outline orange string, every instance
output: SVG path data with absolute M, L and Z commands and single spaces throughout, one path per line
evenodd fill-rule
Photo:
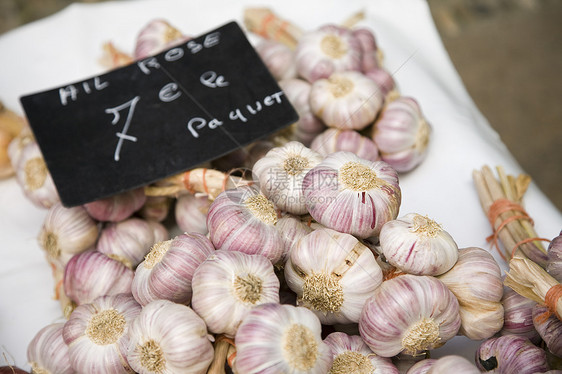
M 195 193 L 190 181 L 190 175 L 191 171 L 188 171 L 184 173 L 183 178 L 183 183 L 185 188 L 191 193 Z
M 275 19 L 275 15 L 273 14 L 268 14 L 263 20 L 260 26 L 260 28 L 258 32 L 256 33 L 264 37 L 268 37 L 267 28 L 268 24 L 274 20 Z
M 203 168 L 202 174 L 202 178 L 203 190 L 208 196 L 209 194 L 206 181 L 206 175 L 207 169 L 205 168 Z
M 545 305 L 548 309 L 547 311 L 537 316 L 534 320 L 540 324 L 544 323 L 553 313 L 560 320 L 562 320 L 561 316 L 557 313 L 557 305 L 558 301 L 562 298 L 562 284 L 556 284 L 550 288 L 547 292 L 545 296 Z
M 224 341 L 231 345 L 232 347 L 236 348 L 234 340 L 223 335 L 221 335 L 217 337 L 216 342 Z M 227 357 L 227 362 L 230 368 L 231 367 L 232 368 L 234 358 L 236 357 L 236 352 L 235 350 L 232 354 Z
M 227 360 L 228 366 L 232 368 L 233 366 L 233 362 L 236 356 L 236 351 L 235 351 L 230 355 L 228 356 Z
M 287 21 L 283 21 L 274 34 L 273 37 L 274 40 L 279 40 L 279 35 L 284 32 L 285 32 L 287 27 L 289 23 Z

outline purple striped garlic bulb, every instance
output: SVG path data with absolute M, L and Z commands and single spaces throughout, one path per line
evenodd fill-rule
M 532 313 L 533 319 L 533 323 L 537 332 L 538 332 L 550 352 L 556 356 L 562 358 L 562 321 L 556 315 L 551 313 L 547 307 L 542 305 L 536 304 L 533 308 Z
M 543 373 L 549 369 L 547 363 L 546 354 L 544 350 L 531 343 L 527 338 L 511 335 L 508 335 L 486 340 L 481 343 L 476 352 L 476 364 L 479 369 L 486 372 L 492 372 L 500 374 L 511 374 L 515 373 L 524 374 Z
M 199 233 L 205 235 L 208 233 L 206 221 L 209 208 L 212 202 L 207 195 L 182 194 L 184 195 L 179 196 L 176 202 L 174 215 L 175 214 L 176 223 L 182 232 Z
M 128 294 L 119 294 L 112 296 L 102 296 L 97 298 L 90 303 L 80 305 L 74 310 L 65 324 L 63 330 L 64 341 L 68 346 L 70 361 L 73 368 L 77 373 L 106 374 L 126 374 L 132 371 L 127 361 L 127 349 L 129 342 L 128 330 L 132 322 L 141 312 L 141 306 Z
M 322 157 L 317 153 L 306 147 L 301 143 L 295 141 L 291 141 L 282 146 L 271 149 L 267 154 L 255 163 L 252 172 L 254 179 L 258 184 L 262 193 L 278 208 L 283 211 L 294 214 L 301 215 L 307 213 L 302 187 L 303 179 L 307 172 L 317 165 L 322 161 Z
M 312 85 L 310 96 L 310 106 L 313 113 L 320 118 L 329 127 L 346 130 L 350 129 L 361 130 L 372 124 L 382 107 L 384 97 L 381 90 L 374 80 L 357 71 L 335 72 L 328 77 L 317 80 Z
M 418 275 L 430 275 L 434 276 L 442 274 L 450 270 L 457 261 L 458 257 L 458 246 L 450 234 L 439 224 L 431 218 L 415 213 L 410 213 L 396 219 L 389 221 L 383 225 L 379 235 L 380 247 L 382 253 L 390 264 L 407 273 Z
M 359 27 L 352 30 L 353 36 L 359 41 L 361 48 L 362 55 L 361 66 L 361 71 L 365 72 L 374 69 L 382 67 L 382 52 L 378 47 L 374 33 L 368 28 L 363 27 Z
M 406 274 L 384 281 L 374 292 L 364 305 L 359 322 L 359 332 L 366 344 L 377 354 L 384 357 L 392 357 L 401 352 L 411 355 L 416 355 L 432 349 L 440 347 L 457 334 L 461 324 L 458 301 L 454 295 L 445 285 L 435 277 Z
M 401 201 L 401 191 L 398 181 L 398 174 L 390 165 L 381 161 L 372 162 L 361 158 L 350 152 L 337 152 L 327 156 L 321 163 L 308 172 L 303 181 L 305 202 L 310 215 L 318 222 L 324 226 L 340 232 L 351 234 L 361 238 L 366 238 L 379 235 L 380 230 L 385 223 L 397 217 Z
M 262 255 L 249 255 L 236 251 L 217 250 L 203 262 L 199 266 L 193 276 L 192 283 L 193 295 L 191 305 L 193 309 L 205 322 L 209 331 L 215 334 L 222 334 L 233 338 L 241 322 L 252 309 L 259 305 L 267 303 L 279 303 L 279 293 L 280 283 L 269 260 Z
M 149 57 L 167 49 L 181 42 L 187 41 L 191 38 L 184 35 L 167 21 L 162 19 L 154 19 L 142 28 L 137 36 L 135 48 L 133 56 L 135 60 L 140 60 Z
M 504 309 L 504 323 L 502 328 L 500 331 L 500 335 L 512 335 L 521 336 L 529 339 L 532 343 L 537 344 L 542 340 L 539 334 L 535 329 L 532 316 L 533 308 L 536 304 L 536 302 L 521 295 L 508 287 L 504 287 L 504 293 L 501 301 Z
M 458 355 L 450 354 L 437 359 L 426 359 L 416 363 L 405 374 L 448 374 L 452 373 L 461 374 L 479 374 L 481 373 L 475 365 L 467 359 Z
M 332 153 L 343 151 L 355 153 L 360 158 L 372 161 L 376 161 L 380 160 L 380 157 L 378 149 L 375 143 L 369 138 L 354 130 L 342 130 L 333 128 L 329 128 L 317 136 L 312 142 L 310 148 L 324 157 Z
M 278 220 L 276 227 L 281 234 L 284 244 L 284 251 L 282 256 L 281 263 L 285 264 L 289 256 L 292 249 L 299 240 L 314 230 L 310 225 L 302 221 L 300 217 L 285 212 Z
M 366 76 L 374 81 L 380 89 L 385 102 L 386 103 L 390 102 L 400 96 L 396 83 L 392 75 L 384 68 L 374 68 L 364 72 L 365 76 Z
M 431 134 L 431 127 L 424 117 L 416 100 L 409 97 L 400 97 L 387 104 L 381 112 L 373 127 L 372 139 L 378 147 L 381 153 L 382 160 L 388 163 L 399 172 L 406 172 L 412 170 L 421 163 L 426 156 Z
M 548 257 L 546 269 L 549 274 L 558 281 L 562 283 L 562 230 L 559 235 L 552 240 L 549 244 L 548 249 Z
M 105 198 L 84 204 L 84 206 L 92 218 L 104 222 L 119 222 L 131 216 L 135 212 L 142 208 L 147 198 L 144 192 L 144 188 L 140 187 L 132 190 L 127 191 Z
M 163 299 L 182 304 L 189 304 L 192 296 L 192 278 L 198 266 L 216 251 L 208 237 L 198 233 L 184 233 L 172 239 L 155 243 L 143 260 L 136 268 L 132 282 L 131 290 L 134 297 L 143 307 L 155 299 Z
M 333 357 L 333 362 L 329 373 L 359 373 L 382 374 L 399 374 L 398 369 L 394 366 L 389 358 L 378 356 L 366 345 L 361 337 L 357 335 L 351 335 L 341 332 L 332 332 L 323 341 L 330 346 Z
M 295 58 L 295 51 L 294 51 L 286 45 L 275 40 L 269 39 L 261 39 L 255 46 L 256 51 L 276 81 L 279 81 L 285 79 L 297 78 L 297 72 Z
M 364 304 L 382 282 L 382 271 L 376 261 L 375 257 L 368 247 L 364 245 L 351 235 L 324 228 L 315 230 L 298 241 L 292 249 L 284 268 L 287 285 L 297 294 L 297 305 L 306 307 L 315 313 L 323 324 L 329 325 L 354 323 L 358 322 Z
M 64 322 L 55 322 L 40 329 L 35 335 L 29 344 L 27 350 L 27 359 L 33 373 L 41 373 L 74 374 L 75 372 L 71 365 L 69 353 L 69 349 L 63 338 L 63 332 Z
M 234 372 L 249 374 L 303 373 L 316 374 L 324 374 L 328 372 L 333 360 L 330 347 L 322 341 L 321 333 L 322 331 L 321 324 L 316 315 L 306 308 L 274 303 L 260 305 L 250 311 L 241 323 L 235 336 L 236 348 L 236 355 L 233 366 Z
M 233 251 L 240 251 L 247 254 L 260 254 L 266 257 L 275 265 L 283 255 L 284 247 L 283 240 L 279 232 L 275 227 L 278 219 L 278 212 L 273 203 L 254 186 L 242 186 L 237 188 L 224 191 L 214 200 L 209 209 L 207 220 L 207 225 L 209 232 L 209 237 L 216 249 L 221 249 Z
M 362 66 L 362 46 L 360 40 L 354 36 L 352 31 L 347 28 L 335 25 L 324 25 L 315 30 L 310 31 L 302 35 L 299 40 L 296 50 L 296 64 L 299 75 L 310 82 L 329 77 L 335 72 L 344 71 L 360 71 Z

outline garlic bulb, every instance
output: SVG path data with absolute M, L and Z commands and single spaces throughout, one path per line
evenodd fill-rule
M 366 302 L 363 308 L 359 322 L 359 331 L 366 344 L 377 354 L 386 357 L 391 357 L 403 351 L 408 354 L 415 355 L 426 350 L 437 348 L 443 345 L 457 334 L 461 323 L 458 302 L 453 293 L 439 280 L 430 276 L 419 276 L 406 274 L 383 282 Z
M 347 71 L 335 73 L 326 78 L 320 79 L 313 83 L 310 94 L 310 106 L 313 113 L 320 118 L 329 127 L 346 130 L 350 129 L 361 130 L 372 124 L 381 108 L 383 101 L 382 91 L 374 81 L 363 74 L 355 71 Z
M 216 334 L 222 334 L 233 338 L 240 323 L 250 310 L 258 305 L 266 303 L 278 303 L 280 283 L 269 260 L 261 255 L 248 255 L 242 252 L 217 250 L 202 263 L 198 267 L 193 276 L 192 283 L 193 294 L 191 307 L 205 322 L 209 331 Z
M 533 323 L 537 332 L 538 332 L 550 352 L 555 355 L 562 358 L 562 321 L 554 314 L 549 311 L 548 307 L 537 304 L 533 308 L 532 313 L 533 319 Z
M 88 203 L 84 204 L 84 206 L 92 218 L 105 222 L 116 222 L 121 221 L 129 217 L 143 206 L 146 200 L 146 196 L 142 187 L 120 193 L 116 195 Z
M 380 160 L 378 149 L 374 142 L 367 137 L 363 136 L 355 130 L 342 130 L 331 128 L 325 131 L 316 137 L 311 144 L 310 148 L 323 156 L 340 151 L 354 152 L 360 158 L 372 161 L 376 161 Z
M 214 352 L 204 321 L 189 307 L 166 300 L 154 300 L 143 307 L 141 312 L 129 327 L 129 341 L 127 359 L 132 369 L 138 374 L 168 373 L 181 374 L 205 374 L 212 360 Z
M 320 321 L 311 311 L 305 308 L 273 303 L 259 305 L 250 311 L 241 323 L 235 336 L 236 348 L 236 356 L 233 367 L 234 372 L 249 374 L 260 373 L 264 374 L 285 373 L 296 373 L 323 374 L 327 373 L 332 363 L 332 354 L 329 346 L 322 341 Z
M 382 65 L 382 55 L 381 55 L 377 45 L 375 36 L 373 32 L 369 29 L 364 27 L 360 27 L 352 30 L 353 36 L 359 41 L 361 48 L 362 54 L 361 67 L 361 71 L 365 72 L 373 69 L 378 68 Z
M 134 274 L 132 270 L 120 262 L 112 259 L 104 254 L 95 250 L 89 250 L 73 256 L 67 264 L 64 271 L 64 277 L 63 281 L 65 294 L 78 305 L 91 302 L 99 296 L 110 295 L 114 295 L 122 293 L 131 294 L 131 285 Z
M 15 170 L 15 176 L 18 183 L 21 187 L 24 194 L 35 206 L 42 208 L 49 208 L 60 201 L 57 190 L 44 158 L 38 145 L 35 141 L 27 141 L 22 147 L 16 162 L 12 161 L 12 165 Z M 13 160 L 13 153 L 9 156 Z
M 559 235 L 552 240 L 549 244 L 548 249 L 548 257 L 546 269 L 549 274 L 558 281 L 562 283 L 562 230 Z
M 145 27 L 141 29 L 137 37 L 134 53 L 134 59 L 138 60 L 143 59 L 156 54 L 171 47 L 176 44 L 179 44 L 180 42 L 189 40 L 189 37 L 182 35 L 182 33 L 168 22 L 162 19 L 154 19 L 148 23 Z
M 274 265 L 280 260 L 284 250 L 283 240 L 279 232 L 275 227 L 278 219 L 277 210 L 273 203 L 269 200 L 253 186 L 242 186 L 237 188 L 224 191 L 214 200 L 209 209 L 207 220 L 207 225 L 209 232 L 209 236 L 215 248 L 243 252 L 249 254 L 260 254 L 267 257 Z
M 307 173 L 303 181 L 305 202 L 310 215 L 318 222 L 326 227 L 362 238 L 377 236 L 385 223 L 396 218 L 401 202 L 401 192 L 396 171 L 387 164 L 381 161 L 374 162 L 362 159 L 350 152 L 337 152 L 327 156 L 322 162 Z
M 255 49 L 258 54 L 276 81 L 277 80 L 295 78 L 297 74 L 295 59 L 295 52 L 285 44 L 271 39 L 262 39 L 256 44 Z
M 436 359 L 427 359 L 419 362 L 412 366 L 405 374 L 448 374 L 452 373 L 461 374 L 480 374 L 480 370 L 473 364 L 464 357 L 457 355 L 449 355 Z
M 476 352 L 476 364 L 479 369 L 488 372 L 492 372 L 500 374 L 514 374 L 512 373 L 524 374 L 543 373 L 549 369 L 546 360 L 546 354 L 544 350 L 532 344 L 527 338 L 509 335 L 488 339 L 481 343 Z
M 396 83 L 393 77 L 386 69 L 382 68 L 372 68 L 372 69 L 365 71 L 364 75 L 373 80 L 377 85 L 381 91 L 381 93 L 384 98 L 385 103 L 387 103 L 394 100 L 398 97 L 400 97 Z
M 361 70 L 362 48 L 360 41 L 353 35 L 352 31 L 347 28 L 335 25 L 325 25 L 316 29 L 305 33 L 300 38 L 296 50 L 296 64 L 299 75 L 310 82 L 313 82 L 319 79 L 328 77 L 335 72 L 352 70 L 357 71 Z
M 380 232 L 380 248 L 386 259 L 390 264 L 407 273 L 418 275 L 440 275 L 451 269 L 458 259 L 458 246 L 450 234 L 439 224 L 431 218 L 415 213 L 410 213 L 384 224 Z
M 198 233 L 205 235 L 208 233 L 206 222 L 207 214 L 212 201 L 205 195 L 184 194 L 179 196 L 176 202 L 175 209 L 175 215 L 176 223 L 183 232 Z
M 134 298 L 143 306 L 156 299 L 164 299 L 183 304 L 188 304 L 192 296 L 192 281 L 193 275 L 198 266 L 209 256 L 213 254 L 215 250 L 211 242 L 204 235 L 197 233 L 184 233 L 172 239 L 155 243 L 143 261 L 136 268 L 131 288 Z
M 141 307 L 130 295 L 124 294 L 98 297 L 90 303 L 78 306 L 71 314 L 63 329 L 64 340 L 68 347 L 71 365 L 77 373 L 105 374 L 132 373 L 127 361 L 127 348 L 129 341 L 128 330 L 132 322 L 141 312 Z
M 254 179 L 259 185 L 261 191 L 275 206 L 283 211 L 299 215 L 305 214 L 307 211 L 303 196 L 302 181 L 307 172 L 322 161 L 322 157 L 299 142 L 291 141 L 280 147 L 276 147 L 272 149 L 262 158 L 255 163 L 252 172 Z
M 172 202 L 172 198 L 165 196 L 147 196 L 144 204 L 138 212 L 139 216 L 147 220 L 155 221 L 160 222 L 164 221 L 168 216 Z
M 532 314 L 533 308 L 536 304 L 536 302 L 521 295 L 520 295 L 509 287 L 504 287 L 504 293 L 501 301 L 504 308 L 504 323 L 500 333 L 502 335 L 515 335 L 528 338 L 532 343 L 537 344 L 540 342 L 541 338 L 539 334 L 536 330 L 533 323 Z
M 110 223 L 102 229 L 96 248 L 100 252 L 105 254 L 114 259 L 120 261 L 130 268 L 134 269 L 144 258 L 154 244 L 168 239 L 168 231 L 165 226 L 158 222 L 154 221 L 148 221 L 140 218 L 132 217 L 116 223 Z
M 502 328 L 504 321 L 504 311 L 501 301 L 503 294 L 503 282 L 499 265 L 490 253 L 482 248 L 473 247 L 459 249 L 457 263 L 447 272 L 438 277 L 458 299 L 460 308 L 461 324 L 459 334 L 464 335 L 473 340 L 478 340 L 490 338 Z
M 66 264 L 74 254 L 83 252 L 94 247 L 98 238 L 99 231 L 98 224 L 88 214 L 82 206 L 66 208 L 59 202 L 53 205 L 49 210 L 46 216 L 38 236 L 38 241 L 41 248 L 45 250 L 47 259 L 49 263 L 59 270 L 63 270 Z
M 292 249 L 288 260 L 285 266 L 285 278 L 288 285 L 297 295 L 297 305 L 307 307 L 315 313 L 323 324 L 341 324 L 358 322 L 363 305 L 373 292 L 382 283 L 382 272 L 376 261 L 374 256 L 368 248 L 351 235 L 328 229 L 317 229 L 298 241 Z
M 244 166 L 252 170 L 254 164 L 260 159 L 265 156 L 267 152 L 276 146 L 273 141 L 269 140 L 258 140 L 248 147 L 248 154 Z
M 75 372 L 71 365 L 68 347 L 64 341 L 62 333 L 63 332 L 64 322 L 58 322 L 47 325 L 39 330 L 29 344 L 27 350 L 27 359 L 33 373 L 60 374 L 73 374 Z
M 297 216 L 286 213 L 279 218 L 275 227 L 281 234 L 282 239 L 284 243 L 284 250 L 281 261 L 282 265 L 286 262 L 294 245 L 303 237 L 313 231 L 313 228 L 303 221 Z
M 431 132 L 431 127 L 425 119 L 416 100 L 409 97 L 400 97 L 387 104 L 380 114 L 373 127 L 372 139 L 378 147 L 381 153 L 382 160 L 388 163 L 399 172 L 406 172 L 412 170 L 422 162 L 427 153 Z
M 333 362 L 328 374 L 358 374 L 362 373 L 379 374 L 399 374 L 398 369 L 394 366 L 389 358 L 381 357 L 373 353 L 370 349 L 363 341 L 361 337 L 357 335 L 350 336 L 342 332 L 335 332 L 329 334 L 323 341 L 330 346 L 333 357 Z

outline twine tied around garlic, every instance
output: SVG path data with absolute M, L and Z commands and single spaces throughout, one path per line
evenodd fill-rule
M 547 292 L 545 296 L 544 304 L 548 309 L 543 313 L 539 315 L 535 318 L 536 322 L 543 324 L 553 314 L 560 320 L 562 320 L 562 316 L 558 313 L 557 308 L 557 304 L 562 298 L 562 284 L 556 284 L 550 288 Z

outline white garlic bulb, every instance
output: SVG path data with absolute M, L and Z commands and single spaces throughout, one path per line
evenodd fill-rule
M 288 285 L 297 295 L 297 305 L 307 307 L 315 313 L 323 324 L 342 324 L 358 322 L 363 305 L 373 292 L 382 283 L 382 272 L 372 252 L 364 245 L 351 235 L 328 229 L 317 229 L 297 242 L 292 249 L 288 260 L 285 266 L 285 278 Z
M 39 330 L 29 344 L 27 350 L 27 359 L 33 373 L 60 374 L 73 374 L 75 372 L 71 365 L 68 346 L 64 341 L 62 333 L 65 322 L 57 322 L 47 325 Z
M 132 282 L 131 289 L 134 298 L 143 306 L 156 299 L 164 299 L 183 304 L 188 304 L 192 296 L 192 279 L 196 269 L 206 258 L 214 253 L 215 249 L 209 239 L 200 233 L 184 233 L 172 239 L 155 243 L 143 261 L 136 268 Z
M 92 218 L 104 222 L 119 222 L 131 216 L 135 212 L 142 208 L 145 202 L 147 197 L 144 192 L 144 187 L 133 189 L 105 198 L 84 204 L 84 206 Z
M 100 252 L 105 254 L 114 259 L 121 261 L 127 266 L 133 269 L 141 262 L 154 244 L 168 239 L 168 231 L 165 226 L 155 221 L 148 221 L 140 218 L 132 217 L 116 223 L 110 223 L 102 229 L 96 248 Z
M 352 71 L 334 73 L 327 78 L 316 80 L 312 85 L 310 96 L 310 106 L 313 113 L 320 118 L 329 127 L 346 130 L 350 129 L 361 130 L 373 123 L 383 104 L 383 95 L 381 90 L 375 82 L 360 72 Z
M 212 201 L 205 195 L 184 194 L 179 196 L 176 202 L 175 209 L 175 216 L 178 227 L 184 232 L 199 233 L 205 235 L 208 233 L 206 222 L 207 214 Z
M 193 309 L 205 322 L 210 332 L 217 334 L 222 334 L 233 338 L 240 323 L 250 310 L 258 305 L 266 303 L 278 303 L 280 283 L 269 260 L 261 255 L 248 255 L 242 252 L 217 250 L 202 263 L 198 267 L 193 276 L 192 283 L 193 295 L 191 304 Z
M 335 72 L 351 70 L 358 71 L 361 69 L 362 49 L 360 42 L 349 29 L 341 26 L 333 25 L 325 25 L 314 30 L 304 33 L 299 39 L 296 51 L 296 57 L 297 70 L 300 76 L 311 82 L 327 77 Z
M 168 22 L 162 19 L 154 19 L 148 23 L 145 27 L 141 29 L 137 37 L 134 53 L 134 59 L 138 60 L 146 58 L 167 49 L 180 42 L 189 40 L 189 37 L 182 35 L 182 33 Z
M 239 327 L 235 337 L 236 347 L 236 355 L 233 368 L 236 373 L 252 374 L 297 373 L 322 374 L 327 373 L 332 363 L 332 354 L 329 346 L 322 341 L 320 321 L 311 311 L 305 308 L 273 303 L 259 305 L 250 311 Z
M 389 358 L 377 356 L 364 342 L 360 336 L 356 335 L 348 335 L 342 332 L 332 332 L 323 341 L 330 346 L 333 357 L 333 363 L 328 374 L 350 374 L 354 373 L 387 374 L 399 374 L 398 369 L 394 366 Z
M 406 274 L 383 282 L 366 302 L 363 308 L 359 322 L 359 332 L 364 341 L 376 354 L 386 357 L 391 357 L 401 352 L 413 355 L 442 346 L 450 339 L 456 336 L 461 324 L 458 301 L 452 292 L 440 281 L 434 277 Z
M 504 323 L 504 311 L 501 301 L 503 294 L 503 283 L 500 268 L 493 256 L 486 250 L 476 247 L 458 249 L 458 262 L 447 272 L 437 277 L 456 295 L 460 307 L 461 325 L 459 333 L 473 340 L 480 340 L 490 338 L 500 330 Z
M 209 209 L 207 220 L 207 225 L 209 232 L 209 237 L 216 249 L 239 251 L 249 254 L 260 254 L 268 258 L 274 265 L 281 259 L 284 249 L 283 240 L 279 232 L 275 227 L 278 219 L 278 212 L 273 203 L 269 200 L 254 186 L 242 186 L 237 188 L 224 191 L 214 200 Z
M 262 39 L 256 44 L 255 49 L 258 54 L 274 78 L 278 81 L 285 79 L 295 78 L 297 74 L 295 58 L 295 52 L 285 44 L 271 39 Z
M 341 130 L 333 128 L 329 128 L 315 138 L 311 144 L 310 148 L 323 156 L 340 151 L 354 152 L 360 158 L 372 161 L 376 161 L 380 160 L 378 149 L 375 143 L 367 137 L 363 136 L 358 132 L 354 130 Z
M 205 374 L 212 360 L 214 352 L 204 321 L 189 307 L 166 300 L 154 300 L 143 307 L 141 312 L 129 327 L 129 341 L 127 358 L 131 367 L 136 373 L 143 374 L 165 373 L 184 374 Z
M 273 148 L 262 158 L 255 163 L 253 168 L 252 173 L 262 192 L 274 205 L 283 211 L 299 215 L 304 214 L 307 212 L 303 194 L 302 183 L 304 177 L 308 171 L 322 161 L 322 157 L 299 142 L 291 141 L 282 146 Z
M 401 191 L 399 185 L 397 172 L 384 162 L 380 161 L 374 162 L 362 159 L 350 152 L 337 152 L 327 156 L 322 162 L 307 173 L 303 181 L 305 202 L 310 215 L 318 222 L 326 227 L 362 238 L 377 236 L 385 223 L 396 218 L 401 202 Z
M 303 237 L 313 231 L 313 228 L 307 223 L 302 221 L 300 217 L 285 212 L 278 220 L 277 224 L 275 226 L 280 233 L 284 243 L 284 250 L 281 261 L 282 265 L 286 262 L 294 245 Z
M 63 329 L 64 340 L 68 347 L 71 364 L 77 373 L 106 374 L 132 373 L 127 361 L 127 347 L 129 342 L 128 331 L 130 325 L 141 311 L 141 307 L 130 295 L 124 294 L 98 297 L 90 303 L 78 306 L 71 314 Z
M 405 374 L 449 374 L 453 372 L 459 374 L 480 374 L 480 370 L 468 360 L 461 356 L 452 354 L 444 356 L 438 359 L 425 359 L 413 365 Z
M 90 217 L 85 209 L 81 206 L 66 208 L 60 202 L 56 202 L 49 210 L 46 216 L 38 236 L 38 241 L 41 248 L 45 250 L 47 259 L 49 263 L 59 270 L 63 270 L 66 264 L 73 255 L 85 251 L 94 247 L 98 238 L 99 230 L 97 222 Z
M 390 264 L 407 273 L 418 275 L 437 275 L 442 274 L 451 269 L 458 259 L 458 246 L 450 234 L 439 224 L 431 218 L 415 213 L 410 213 L 394 220 L 388 221 L 381 229 L 379 238 L 381 251 Z
M 372 139 L 378 147 L 381 153 L 382 160 L 388 163 L 399 172 L 406 172 L 412 170 L 422 162 L 427 153 L 431 132 L 431 127 L 424 117 L 416 100 L 409 97 L 400 97 L 387 104 L 380 114 L 373 127 Z

